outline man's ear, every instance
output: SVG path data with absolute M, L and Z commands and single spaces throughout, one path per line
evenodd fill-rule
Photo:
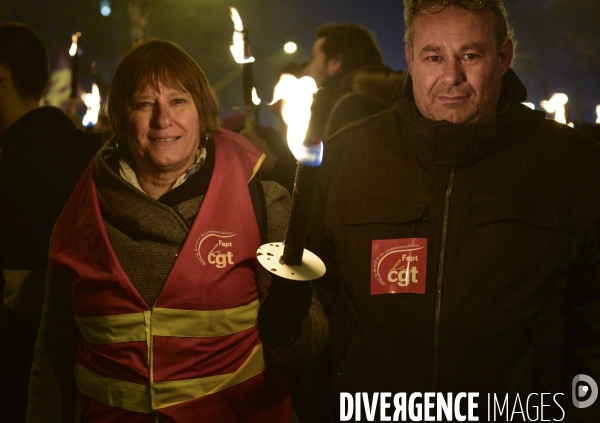
M 327 68 L 328 76 L 332 76 L 342 71 L 342 59 L 343 58 L 339 57 L 337 58 L 332 58 L 327 61 Z
M 411 48 L 407 45 L 405 45 L 405 58 L 407 63 L 409 74 L 410 72 L 412 76 L 412 71 L 413 57 Z
M 505 40 L 501 47 L 500 54 L 500 61 L 501 65 L 502 73 L 505 74 L 511 65 L 514 53 L 514 46 L 512 40 Z

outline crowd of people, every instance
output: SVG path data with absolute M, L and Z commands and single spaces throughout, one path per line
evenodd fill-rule
M 146 39 L 125 52 L 114 70 L 104 110 L 108 131 L 104 135 L 80 131 L 61 109 L 38 106 L 48 82 L 49 64 L 45 43 L 33 28 L 16 22 L 0 23 L 0 255 L 2 294 L 0 321 L 0 420 L 8 422 L 103 422 L 328 423 L 361 419 L 361 410 L 375 413 L 374 421 L 388 421 L 402 411 L 409 421 L 446 421 L 463 412 L 486 422 L 493 407 L 495 421 L 529 421 L 532 408 L 542 421 L 600 422 L 597 384 L 600 380 L 600 145 L 590 137 L 523 105 L 528 92 L 511 66 L 516 42 L 503 0 L 404 0 L 406 71 L 387 68 L 371 30 L 351 22 L 318 27 L 310 61 L 285 72 L 310 76 L 327 95 L 320 119 L 325 149 L 317 180 L 305 243 L 328 267 L 325 276 L 311 282 L 290 281 L 259 266 L 255 253 L 262 244 L 285 240 L 296 164 L 279 129 L 264 127 L 241 116 L 220 117 L 217 98 L 199 64 L 173 41 Z M 457 394 L 454 413 L 438 403 L 414 405 L 413 396 Z M 462 393 L 480 397 L 479 404 L 460 400 Z

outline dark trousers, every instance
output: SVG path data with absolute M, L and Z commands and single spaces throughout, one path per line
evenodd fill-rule
M 25 421 L 27 405 L 27 395 L 31 365 L 33 361 L 34 348 L 40 323 L 40 315 L 35 313 L 20 313 L 3 308 L 0 317 L 0 421 L 7 423 L 21 423 Z
M 297 373 L 294 378 L 292 384 L 292 404 L 299 419 L 302 423 L 333 423 L 332 401 L 329 383 L 333 366 L 331 357 L 328 347 L 324 352 L 311 364 Z

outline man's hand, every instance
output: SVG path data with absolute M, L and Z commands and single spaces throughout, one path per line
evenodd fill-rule
M 258 318 L 259 330 L 263 339 L 268 342 L 283 346 L 291 345 L 300 331 L 302 323 L 307 316 L 311 305 L 312 293 L 312 287 L 310 282 L 289 280 L 273 275 L 266 299 L 262 303 L 259 311 Z

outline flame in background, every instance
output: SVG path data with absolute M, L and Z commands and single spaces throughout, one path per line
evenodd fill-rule
M 82 122 L 83 126 L 94 125 L 98 122 L 98 115 L 100 111 L 101 99 L 99 92 L 98 86 L 93 82 L 92 88 L 92 92 L 83 94 L 82 99 L 87 107 L 87 111 L 83 118 Z
M 80 34 L 82 33 L 78 32 L 74 34 L 72 34 L 72 43 L 69 50 L 69 55 L 71 56 L 75 56 L 76 52 L 77 54 L 78 46 L 78 38 L 82 35 Z
M 257 106 L 261 104 L 261 99 L 258 97 L 256 88 L 254 87 L 253 86 L 252 93 L 252 100 L 253 104 Z
M 234 24 L 233 43 L 230 47 L 230 49 L 235 61 L 240 64 L 251 63 L 256 60 L 251 56 L 245 56 L 244 44 L 242 31 L 244 30 L 243 24 L 240 16 L 236 8 L 230 6 L 230 15 L 232 20 Z
M 600 105 L 597 105 L 596 110 L 597 116 L 596 123 L 599 124 L 600 124 Z
M 303 145 L 311 114 L 310 109 L 313 99 L 313 94 L 318 90 L 315 81 L 310 77 L 306 76 L 299 79 L 290 74 L 283 74 L 274 89 L 273 100 L 272 104 L 282 99 L 282 117 L 288 127 L 287 132 L 287 137 L 288 145 L 297 160 L 302 161 L 305 155 L 307 154 Z
M 554 119 L 560 123 L 567 124 L 566 117 L 566 105 L 568 101 L 568 96 L 563 93 L 556 93 L 548 100 L 544 100 L 540 102 L 541 107 L 545 109 L 549 113 L 555 113 Z

